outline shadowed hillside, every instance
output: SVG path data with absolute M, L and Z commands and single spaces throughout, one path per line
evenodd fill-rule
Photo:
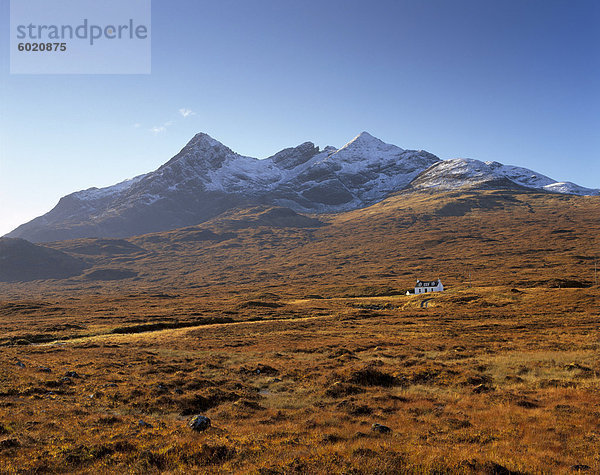
M 86 266 L 84 262 L 63 252 L 43 246 L 35 245 L 22 239 L 0 238 L 0 282 L 30 281 L 44 279 L 63 279 L 80 274 Z
M 416 193 L 394 196 L 369 208 L 333 215 L 305 216 L 284 208 L 254 207 L 230 211 L 199 226 L 135 237 L 119 241 L 93 240 L 57 242 L 47 245 L 62 251 L 85 254 L 87 261 L 101 269 L 121 269 L 137 276 L 136 280 L 120 280 L 119 288 L 158 290 L 165 285 L 202 294 L 231 289 L 238 291 L 253 290 L 257 284 L 286 293 L 291 286 L 297 291 L 335 295 L 359 292 L 361 288 L 378 287 L 405 290 L 418 278 L 442 278 L 445 285 L 465 285 L 470 275 L 472 282 L 482 285 L 547 286 L 557 279 L 579 281 L 586 285 L 593 281 L 593 269 L 600 217 L 599 197 L 583 197 L 530 192 L 524 193 L 489 191 L 482 192 L 434 194 Z M 57 290 L 85 291 L 89 284 L 83 276 L 51 284 L 42 282 L 27 286 L 27 292 Z M 6 292 L 24 292 L 26 288 L 13 285 Z M 97 289 L 103 293 L 115 290 L 109 285 Z

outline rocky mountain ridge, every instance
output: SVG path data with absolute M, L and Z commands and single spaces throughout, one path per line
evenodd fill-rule
M 339 149 L 329 146 L 321 149 L 311 142 L 285 149 L 266 159 L 258 159 L 241 155 L 204 133 L 196 134 L 180 152 L 156 170 L 105 188 L 93 188 L 67 195 L 49 212 L 19 227 L 7 235 L 38 242 L 91 237 L 125 237 L 199 224 L 228 210 L 244 206 L 267 205 L 286 207 L 303 213 L 326 213 L 346 211 L 374 204 L 397 192 L 420 190 L 487 189 L 532 189 L 542 191 L 595 196 L 600 192 L 569 183 L 558 182 L 530 170 L 498 163 L 465 159 L 443 160 L 426 151 L 405 150 L 363 132 Z

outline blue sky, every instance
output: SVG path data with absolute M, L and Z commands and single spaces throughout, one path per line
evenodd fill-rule
M 404 148 L 425 149 L 443 158 L 467 157 L 525 166 L 559 180 L 572 181 L 587 187 L 600 187 L 600 2 L 593 0 L 489 0 L 397 0 L 393 1 L 309 0 L 294 2 L 283 0 L 152 0 L 152 75 L 9 75 L 9 0 L 0 0 L 0 235 L 51 209 L 62 195 L 93 186 L 105 186 L 154 169 L 178 152 L 195 133 L 203 130 L 241 154 L 264 158 L 283 148 L 309 140 L 321 146 L 340 146 L 363 130 Z

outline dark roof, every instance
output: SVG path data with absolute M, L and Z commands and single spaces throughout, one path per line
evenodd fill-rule
M 440 281 L 439 280 L 439 279 L 435 281 L 423 281 L 417 280 L 416 286 L 414 287 L 436 287 Z

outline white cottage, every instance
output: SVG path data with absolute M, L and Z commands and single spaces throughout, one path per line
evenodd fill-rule
M 443 285 L 440 279 L 435 280 L 437 281 L 423 281 L 417 280 L 414 291 L 415 294 L 444 291 Z

